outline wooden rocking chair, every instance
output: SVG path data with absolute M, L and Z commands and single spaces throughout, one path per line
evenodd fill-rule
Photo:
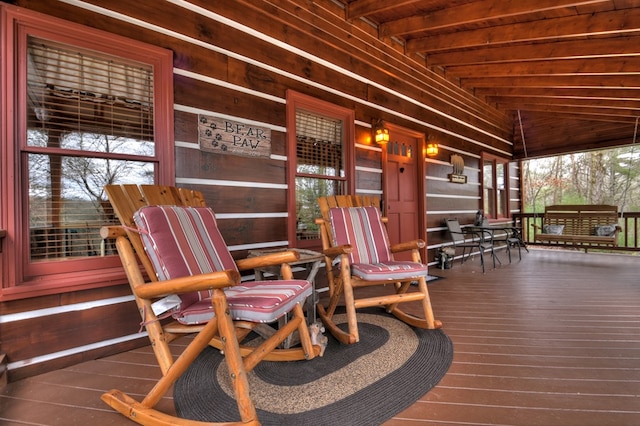
M 321 228 L 321 236 L 329 286 L 329 300 L 327 306 L 318 303 L 318 314 L 328 330 L 341 342 L 347 344 L 358 342 L 359 338 L 356 314 L 356 309 L 374 306 L 385 306 L 387 311 L 406 323 L 419 328 L 432 329 L 441 328 L 441 322 L 434 319 L 426 282 L 427 266 L 421 263 L 419 249 L 424 247 L 424 241 L 417 240 L 390 247 L 385 225 L 386 218 L 381 217 L 378 198 L 354 196 L 333 196 L 318 198 L 322 218 L 315 221 Z M 363 298 L 355 298 L 354 288 L 376 285 L 391 285 L 394 291 L 392 294 Z M 338 327 L 333 320 L 337 305 L 344 300 L 348 324 L 347 333 Z M 399 303 L 419 301 L 423 317 L 411 315 L 398 307 Z M 392 254 L 411 250 L 412 261 L 395 261 Z M 339 260 L 339 272 L 335 274 L 333 265 L 335 259 Z M 417 282 L 417 291 L 409 291 L 412 282 Z
M 185 425 L 212 424 L 177 418 L 154 409 L 161 398 L 207 345 L 220 349 L 224 355 L 233 385 L 241 422 L 226 424 L 259 424 L 248 386 L 247 373 L 263 360 L 282 361 L 311 359 L 320 353 L 320 347 L 312 345 L 302 306 L 312 289 L 308 281 L 292 279 L 291 268 L 285 263 L 297 260 L 297 253 L 286 252 L 234 261 L 218 231 L 213 213 L 205 204 L 201 192 L 164 186 L 110 185 L 105 188 L 110 201 L 123 226 L 102 228 L 102 237 L 116 238 L 116 245 L 163 376 L 141 402 L 116 389 L 101 395 L 104 402 L 133 421 L 146 425 Z M 273 265 L 282 265 L 283 280 L 241 283 L 240 271 Z M 176 360 L 170 352 L 169 342 L 186 333 L 198 333 Z M 179 305 L 169 312 L 176 321 L 162 321 L 163 315 L 157 309 L 158 300 L 165 301 L 171 295 L 180 295 Z M 252 330 L 266 338 L 258 347 L 244 347 L 241 343 Z M 279 345 L 296 330 L 299 334 L 301 347 L 278 350 Z M 289 313 L 293 317 L 277 330 L 266 325 Z M 145 280 L 138 261 L 142 264 L 151 282 Z

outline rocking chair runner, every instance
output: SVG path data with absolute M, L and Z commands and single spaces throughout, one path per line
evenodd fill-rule
M 434 319 L 426 282 L 427 266 L 421 263 L 419 249 L 424 247 L 424 241 L 417 240 L 390 246 L 384 223 L 386 219 L 381 217 L 376 198 L 352 196 L 322 197 L 318 200 L 323 217 L 315 222 L 321 226 L 321 233 L 329 286 L 329 301 L 326 307 L 318 304 L 318 313 L 326 327 L 339 341 L 348 344 L 358 342 L 359 338 L 356 313 L 356 309 L 373 306 L 385 306 L 386 310 L 401 320 L 413 326 L 428 329 L 436 329 L 442 326 L 441 322 Z M 393 294 L 363 298 L 356 298 L 354 292 L 355 288 L 375 285 L 391 285 L 394 290 Z M 344 299 L 348 324 L 347 333 L 338 327 L 333 320 L 336 309 L 342 299 Z M 399 303 L 415 301 L 420 303 L 422 318 L 409 314 L 398 307 Z M 413 261 L 395 261 L 392 254 L 411 250 Z M 334 272 L 333 264 L 336 257 L 339 261 L 339 273 Z M 417 291 L 409 291 L 412 282 L 417 282 Z
M 319 354 L 321 347 L 312 345 L 301 305 L 311 292 L 311 284 L 303 280 L 293 280 L 290 267 L 285 263 L 297 260 L 295 252 L 283 252 L 234 262 L 217 228 L 214 213 L 205 204 L 199 192 L 171 187 L 126 185 L 112 185 L 105 188 L 123 227 L 103 227 L 102 237 L 115 237 L 118 250 L 163 376 L 141 403 L 118 390 L 107 392 L 101 397 L 107 404 L 132 420 L 145 425 L 192 425 L 204 423 L 174 417 L 157 411 L 153 408 L 207 344 L 223 351 L 233 385 L 241 420 L 238 424 L 259 424 L 254 406 L 250 397 L 246 373 L 263 360 L 283 361 L 309 359 Z M 238 270 L 269 266 L 281 263 L 284 280 L 241 283 Z M 180 305 L 172 315 L 176 320 L 165 324 L 154 312 L 153 302 L 162 297 L 180 294 Z M 172 356 L 168 342 L 187 333 L 198 333 L 177 359 Z M 301 348 L 276 349 L 294 330 L 300 334 Z M 241 342 L 252 330 L 266 338 L 258 347 L 242 347 Z M 290 311 L 293 317 L 277 331 L 264 324 L 275 321 Z M 138 265 L 139 258 L 152 282 L 146 282 Z

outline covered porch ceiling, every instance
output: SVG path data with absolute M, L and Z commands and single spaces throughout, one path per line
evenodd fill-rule
M 628 145 L 634 143 L 634 133 L 640 111 L 640 0 L 596 0 L 586 1 L 564 0 L 334 0 L 344 5 L 346 21 L 371 24 L 381 40 L 413 58 L 424 62 L 426 66 L 513 118 L 514 130 L 514 158 L 520 159 Z

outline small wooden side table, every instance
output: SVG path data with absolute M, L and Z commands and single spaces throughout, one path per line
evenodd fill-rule
M 316 287 L 315 279 L 324 257 L 321 253 L 306 249 L 290 248 L 278 248 L 274 249 L 263 249 L 251 250 L 247 253 L 250 257 L 263 255 L 285 251 L 294 251 L 298 253 L 300 257 L 297 261 L 288 263 L 292 268 L 296 267 L 303 267 L 307 274 L 305 279 L 311 283 L 313 288 L 312 295 L 306 300 L 307 321 L 309 325 L 317 320 L 316 311 L 316 305 L 319 299 L 318 293 Z M 260 268 L 255 270 L 256 280 L 260 280 L 264 279 L 266 273 L 280 277 L 280 266 L 272 266 L 270 267 Z

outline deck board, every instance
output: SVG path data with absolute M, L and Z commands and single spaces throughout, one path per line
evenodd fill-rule
M 482 274 L 478 259 L 472 259 L 449 270 L 432 269 L 432 273 L 445 278 L 429 285 L 434 310 L 454 344 L 454 361 L 448 373 L 434 389 L 406 410 L 387 422 L 385 426 L 465 425 L 582 426 L 631 426 L 640 424 L 640 291 L 640 263 L 637 256 L 600 254 L 542 249 L 523 254 L 523 261 L 509 264 L 502 253 L 504 265 Z M 159 374 L 151 349 L 146 347 L 11 383 L 0 392 L 0 425 L 93 425 L 128 424 L 99 400 L 100 393 L 116 387 L 135 396 L 146 394 Z M 174 412 L 172 397 L 169 393 L 159 405 L 163 411 Z M 180 339 L 172 343 L 177 353 L 186 343 Z

